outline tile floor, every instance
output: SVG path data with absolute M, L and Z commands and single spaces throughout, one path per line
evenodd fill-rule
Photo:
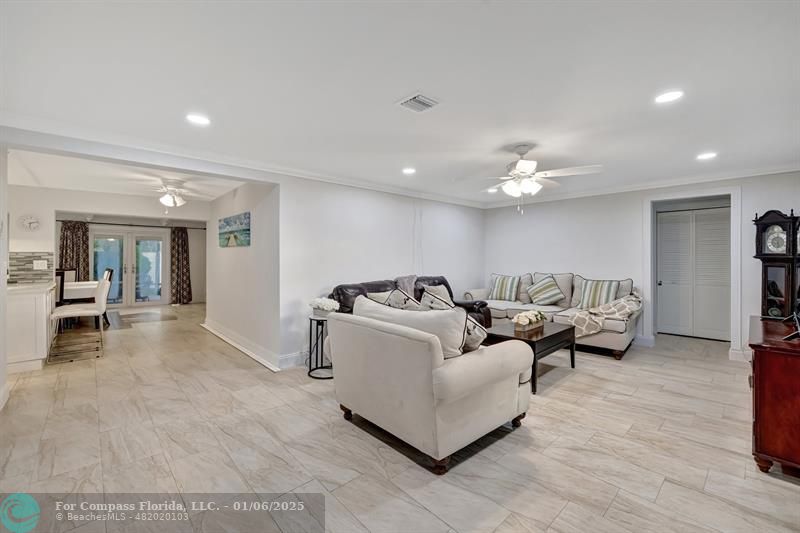
M 311 381 L 300 368 L 274 374 L 200 328 L 203 305 L 162 309 L 178 320 L 134 323 L 131 328 L 108 330 L 106 358 L 46 367 L 43 371 L 9 377 L 14 385 L 7 405 L 0 415 L 0 491 L 149 492 L 202 492 L 321 493 L 325 495 L 328 532 L 496 532 L 800 532 L 800 482 L 777 473 L 759 474 L 750 455 L 750 402 L 747 364 L 727 361 L 726 344 L 662 336 L 654 349 L 632 348 L 622 361 L 579 353 L 576 370 L 569 369 L 567 354 L 555 354 L 544 361 L 538 389 L 521 429 L 501 428 L 459 453 L 449 474 L 439 478 L 418 464 L 419 454 L 356 416 L 353 424 L 342 420 L 331 381 Z M 269 517 L 257 526 L 230 530 L 282 531 Z M 103 531 L 103 524 L 92 524 L 72 531 Z

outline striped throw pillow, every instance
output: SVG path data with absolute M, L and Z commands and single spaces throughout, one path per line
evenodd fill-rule
M 492 289 L 489 298 L 491 300 L 496 300 L 517 301 L 518 289 L 520 280 L 520 276 L 508 276 L 495 274 L 493 277 Z
M 552 305 L 565 298 L 565 296 L 558 286 L 553 276 L 546 276 L 527 288 L 527 292 L 530 297 L 533 304 L 540 305 Z
M 617 293 L 619 289 L 620 281 L 616 280 L 590 280 L 586 279 L 583 283 L 580 304 L 577 306 L 582 309 L 590 309 L 603 304 L 609 303 L 617 299 Z

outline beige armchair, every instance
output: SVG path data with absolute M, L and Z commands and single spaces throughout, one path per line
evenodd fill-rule
M 509 421 L 517 428 L 528 409 L 533 352 L 524 342 L 508 341 L 444 360 L 438 336 L 407 327 L 353 315 L 334 313 L 329 316 L 328 346 L 333 363 L 335 393 L 347 420 L 351 419 L 354 412 L 420 450 L 433 459 L 435 473 L 444 474 L 451 454 Z

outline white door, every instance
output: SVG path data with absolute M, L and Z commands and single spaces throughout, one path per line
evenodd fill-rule
M 693 314 L 692 219 L 692 212 L 679 212 L 657 213 L 657 332 L 692 336 Z
M 694 315 L 693 336 L 730 341 L 730 208 L 719 208 L 694 211 Z
M 661 213 L 657 214 L 657 328 L 659 332 L 730 341 L 730 209 L 726 207 L 688 211 Z

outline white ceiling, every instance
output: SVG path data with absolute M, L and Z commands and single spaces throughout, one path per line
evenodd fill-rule
M 175 172 L 171 172 L 109 162 L 18 150 L 11 150 L 9 154 L 9 184 L 16 185 L 146 196 L 159 197 L 159 188 L 164 184 L 170 184 L 185 191 L 184 195 L 187 199 L 204 200 L 212 200 L 239 186 L 241 182 Z
M 502 148 L 524 140 L 539 145 L 531 155 L 545 169 L 602 163 L 604 173 L 561 179 L 562 188 L 540 193 L 542 198 L 635 188 L 800 168 L 800 1 L 594 2 L 486 2 L 236 2 L 196 3 L 2 2 L 1 34 L 4 64 L 0 92 L 0 123 L 97 140 L 115 140 L 309 175 L 323 176 L 482 202 L 508 200 L 502 195 L 481 194 L 482 182 L 452 180 L 498 175 L 514 157 Z M 394 104 L 418 90 L 441 101 L 441 105 L 418 115 Z M 681 87 L 687 96 L 672 105 L 658 106 L 652 102 L 657 93 Z M 189 110 L 207 113 L 214 122 L 205 130 L 188 125 L 183 118 Z M 698 163 L 694 156 L 709 149 L 720 153 L 716 160 Z M 415 177 L 402 176 L 405 165 L 418 168 Z

